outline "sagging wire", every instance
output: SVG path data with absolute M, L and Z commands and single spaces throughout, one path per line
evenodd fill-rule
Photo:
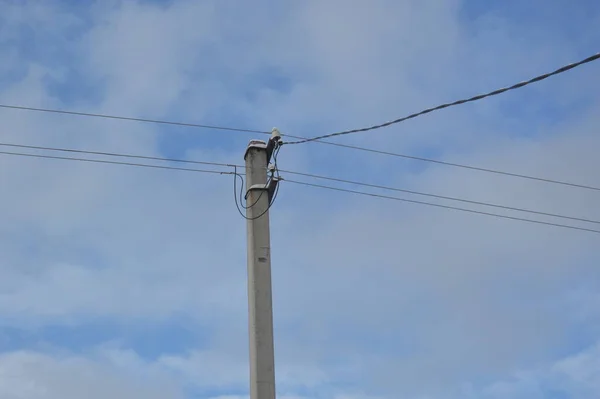
M 276 200 L 279 190 L 279 184 L 275 189 L 273 196 L 266 210 L 257 216 L 251 217 L 246 216 L 242 210 L 242 209 L 247 210 L 255 206 L 262 197 L 266 190 L 262 190 L 257 199 L 251 205 L 244 204 L 244 200 L 247 200 L 247 195 L 243 194 L 244 185 L 245 183 L 242 174 L 238 173 L 236 165 L 233 165 L 234 169 L 233 175 L 234 177 L 234 200 L 239 214 L 246 220 L 255 220 L 266 214 L 270 209 Z M 271 173 L 264 187 L 268 187 L 273 180 L 274 179 L 280 180 L 281 178 L 277 164 L 277 155 L 281 149 L 281 145 L 277 143 L 273 157 L 274 162 L 273 164 L 274 168 Z M 237 185 L 238 177 L 241 183 L 239 191 L 238 193 Z M 238 199 L 238 194 L 239 196 L 239 202 Z
M 274 161 L 274 173 L 276 173 L 276 178 L 278 182 L 274 193 L 270 203 L 269 208 L 273 205 L 278 195 L 281 180 L 282 180 L 278 166 L 277 156 L 278 156 L 280 149 L 281 151 L 282 143 L 278 142 L 277 146 L 275 149 L 273 157 Z M 273 177 L 271 174 L 271 178 Z

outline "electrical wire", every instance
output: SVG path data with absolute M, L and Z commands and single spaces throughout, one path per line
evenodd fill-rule
M 600 230 L 591 229 L 529 219 L 497 214 L 469 209 L 425 202 L 365 192 L 315 184 L 285 179 L 285 181 L 295 184 L 349 193 L 391 200 L 424 205 L 440 208 L 496 217 L 505 219 L 558 227 L 595 233 L 600 233 Z M 191 172 L 219 174 L 221 175 L 232 174 L 236 179 L 239 174 L 237 170 L 230 172 L 172 167 L 153 165 L 122 162 L 100 160 L 96 160 L 81 158 L 63 157 L 33 154 L 28 154 L 0 151 L 0 154 L 38 158 L 63 160 L 87 162 L 142 167 L 158 169 L 175 170 Z M 273 204 L 278 191 L 277 189 L 274 197 L 270 203 L 268 209 L 260 215 L 251 219 L 256 219 L 264 215 Z M 243 217 L 249 219 L 241 211 L 239 207 L 237 209 Z M 234 196 L 237 205 L 237 194 Z
M 330 190 L 378 198 L 398 201 L 429 206 L 440 208 L 447 209 L 476 214 L 489 216 L 517 221 L 557 227 L 583 231 L 600 234 L 600 230 L 591 229 L 555 223 L 536 220 L 510 216 L 475 210 L 426 202 L 422 201 L 412 200 L 396 197 L 377 194 L 354 190 L 309 183 L 286 179 L 285 181 L 289 183 L 306 186 Z
M 31 111 L 51 113 L 72 115 L 90 117 L 118 120 L 130 121 L 178 126 L 198 128 L 248 133 L 265 134 L 271 134 L 271 132 L 249 129 L 213 125 L 209 125 L 171 121 L 141 118 L 103 114 L 71 111 L 55 109 L 29 107 L 6 104 L 0 104 L 0 108 Z
M 248 218 L 248 216 L 243 213 L 241 207 L 247 210 L 250 207 L 244 207 L 242 199 L 242 193 L 244 185 L 244 181 L 242 176 L 237 171 L 237 166 L 234 169 L 234 174 L 233 191 L 236 208 L 238 212 L 244 219 L 249 220 L 253 220 L 253 218 Z M 239 195 L 240 197 L 238 204 L 238 200 L 237 181 L 239 176 L 241 183 Z M 257 201 L 252 205 L 254 205 L 258 202 L 258 198 Z M 261 214 L 259 217 L 263 215 Z M 259 197 L 260 199 L 260 194 Z
M 264 190 L 262 190 L 258 197 L 256 199 L 252 204 L 248 205 L 244 205 L 242 199 L 242 198 L 246 200 L 247 202 L 247 193 L 245 196 L 243 192 L 243 187 L 244 181 L 242 177 L 243 176 L 238 176 L 241 178 L 240 197 L 240 203 L 242 203 L 242 207 L 247 210 L 255 206 L 263 196 Z M 268 186 L 272 181 L 272 177 L 270 176 L 267 181 L 266 185 L 268 188 Z
M 211 170 L 207 170 L 187 168 L 174 167 L 155 165 L 144 164 L 114 161 L 102 160 L 98 160 L 83 158 L 64 157 L 45 155 L 0 151 L 0 154 L 4 155 L 21 156 L 25 157 L 38 158 L 62 160 L 66 160 L 83 162 L 107 164 L 141 167 L 157 169 L 173 170 L 182 171 L 203 173 L 218 174 L 222 175 L 233 174 L 233 172 L 228 172 Z
M 320 140 L 315 140 L 311 143 L 318 143 L 349 149 L 368 152 L 383 155 L 402 158 L 454 167 L 500 175 L 531 180 L 560 185 L 596 191 L 600 191 L 600 187 L 596 187 L 592 186 L 551 179 L 522 174 L 515 173 L 463 164 L 453 163 L 422 157 L 413 156 L 404 154 L 350 145 Z M 287 137 L 300 138 L 300 136 L 296 136 L 286 135 Z
M 255 206 L 258 202 L 264 193 L 264 189 L 252 204 L 248 205 L 243 203 L 246 198 L 243 192 L 244 186 L 244 180 L 241 174 L 237 174 L 237 167 L 235 167 L 234 172 L 236 179 L 239 177 L 241 183 L 239 193 L 239 206 L 245 210 L 249 209 Z M 267 188 L 270 183 L 272 179 L 270 176 L 266 184 Z M 238 193 L 237 192 L 236 181 L 234 181 L 234 192 Z
M 19 148 L 63 152 L 96 155 L 137 159 L 142 159 L 168 162 L 181 163 L 205 165 L 228 167 L 244 167 L 240 165 L 222 163 L 201 161 L 172 158 L 167 158 L 151 156 L 139 155 L 122 153 L 94 151 L 55 147 L 38 146 L 19 144 L 7 143 L 0 142 L 0 146 Z
M 223 175 L 230 174 L 234 176 L 234 194 L 235 194 L 236 190 L 235 184 L 238 177 L 242 180 L 242 187 L 243 185 L 243 175 L 237 172 L 237 165 L 233 165 L 194 161 L 184 161 L 211 165 L 230 166 L 234 166 L 234 172 L 228 172 L 198 169 L 174 167 L 154 165 L 113 161 L 101 160 L 96 160 L 84 158 L 65 157 L 34 154 L 19 153 L 15 152 L 0 151 L 0 155 L 22 156 L 25 157 L 46 159 L 63 160 L 75 161 L 106 164 L 140 167 L 158 169 L 173 170 L 191 172 L 218 174 Z M 234 196 L 236 207 L 241 215 L 245 218 L 251 220 L 257 219 L 266 213 L 272 205 L 272 202 L 264 213 L 254 218 L 249 218 L 244 215 L 238 204 L 236 195 Z M 130 156 L 133 158 L 143 158 L 152 159 L 156 157 Z M 99 154 L 97 152 L 91 152 L 75 150 L 72 151 L 79 152 Z M 116 155 L 109 153 L 104 153 L 105 155 L 122 156 L 128 156 L 123 154 Z M 185 162 L 182 160 L 171 160 L 169 161 L 181 162 Z M 252 206 L 256 204 L 260 198 L 260 195 L 259 197 Z M 34 147 L 32 146 L 24 146 L 27 147 Z
M 274 165 L 274 171 L 277 175 L 276 178 L 281 179 L 278 168 L 277 163 L 277 156 L 282 146 L 277 145 L 273 153 Z M 245 209 L 249 209 L 256 205 L 263 195 L 266 190 L 262 190 L 256 200 L 250 205 L 241 205 Z M 275 175 L 271 174 L 268 179 L 265 186 L 268 187 L 272 182 Z M 276 188 L 276 192 L 274 194 L 269 207 L 271 206 L 277 196 L 279 185 L 279 183 Z M 240 203 L 243 203 L 242 198 L 243 184 L 244 182 L 240 175 L 242 183 L 242 187 L 240 187 Z M 246 196 L 243 197 L 246 199 Z
M 256 216 L 250 217 L 244 214 L 240 208 L 244 208 L 246 210 L 250 209 L 258 203 L 273 180 L 274 176 L 270 176 L 265 185 L 265 189 L 262 190 L 254 202 L 250 205 L 244 205 L 242 198 L 244 181 L 241 175 L 237 173 L 237 166 L 234 166 L 234 198 L 237 210 L 240 215 L 247 220 L 254 220 L 258 219 L 267 213 L 273 205 L 279 193 L 279 180 L 280 178 L 277 163 L 277 156 L 281 148 L 278 142 L 273 154 L 275 172 L 277 175 L 278 183 L 274 193 L 267 207 L 263 212 Z M 237 197 L 237 180 L 239 176 L 241 182 L 239 194 L 239 204 Z
M 553 217 L 589 223 L 600 224 L 600 221 L 584 218 L 574 217 L 557 214 L 538 211 L 522 208 L 500 205 L 492 203 L 471 200 L 422 192 L 380 185 L 337 178 L 306 173 L 283 170 L 280 172 L 296 175 L 313 178 L 350 184 L 373 188 L 406 193 L 423 196 L 478 205 L 491 207 L 508 210 L 534 214 Z
M 461 168 L 490 173 L 538 181 L 555 184 L 591 190 L 600 191 L 600 188 L 591 186 L 532 176 L 473 166 L 448 162 L 386 151 L 332 142 L 322 140 L 318 138 L 308 138 L 301 136 L 286 134 L 284 136 L 300 140 L 296 142 L 286 142 L 282 144 L 296 144 L 302 142 L 311 142 L 323 144 L 349 149 L 368 152 L 377 154 L 403 158 Z M 226 127 L 167 121 L 101 114 L 87 113 L 53 109 L 49 109 L 19 106 L 6 104 L 0 104 L 0 108 L 12 109 L 73 115 L 104 118 L 120 120 L 155 123 L 199 128 L 216 129 L 241 132 L 263 134 L 271 134 L 268 132 L 259 130 L 230 128 Z M 178 162 L 182 161 L 161 158 L 147 157 L 151 159 Z M 97 155 L 112 155 L 112 154 L 99 154 Z M 9 146 L 11 144 L 0 144 Z M 11 145 L 17 147 L 19 145 Z M 37 148 L 32 146 L 29 148 Z
M 503 171 L 472 166 L 407 155 L 385 151 L 319 140 L 314 142 L 345 148 L 369 152 L 384 155 L 434 163 L 443 165 L 496 174 L 542 182 L 568 186 L 596 191 L 600 191 L 599 187 L 578 184 L 521 174 L 512 173 Z M 89 151 L 73 149 L 16 144 L 0 142 L 0 146 L 44 150 L 68 152 L 110 156 L 132 158 L 173 162 L 195 164 L 224 166 L 231 167 L 237 166 L 243 168 L 241 165 L 225 164 L 168 158 L 137 155 L 108 152 Z M 300 136 L 292 136 L 288 135 L 288 137 L 296 137 L 300 138 Z
M 590 223 L 600 224 L 600 221 L 545 212 L 490 203 L 428 193 L 374 184 L 331 177 L 288 170 L 280 170 L 277 161 L 277 157 L 282 146 L 277 146 L 273 154 L 276 177 L 281 180 L 280 172 L 301 176 L 362 186 L 367 187 L 412 194 L 484 206 L 559 218 Z M 264 191 L 263 190 L 253 204 L 249 205 L 244 205 L 243 194 L 243 188 L 244 180 L 241 174 L 237 172 L 237 167 L 242 168 L 243 166 L 232 164 L 157 157 L 138 155 L 109 152 L 90 151 L 66 148 L 47 147 L 17 144 L 0 143 L 0 146 L 5 146 L 41 150 L 109 156 L 163 161 L 194 164 L 208 165 L 234 168 L 234 173 L 236 181 L 234 181 L 234 190 L 237 194 L 237 179 L 240 178 L 242 186 L 239 191 L 239 203 L 238 208 L 248 209 L 255 205 L 260 199 Z M 271 181 L 272 175 L 267 183 L 267 186 Z M 236 205 L 238 200 L 236 195 Z
M 277 161 L 278 155 L 282 147 L 280 143 L 279 142 L 273 154 L 274 163 L 275 169 L 275 173 L 277 174 L 277 178 L 280 179 L 281 179 L 279 167 L 278 169 L 278 159 Z
M 596 60 L 600 59 L 600 52 L 580 61 L 566 65 L 556 70 L 513 85 L 486 93 L 448 103 L 425 109 L 419 112 L 415 113 L 390 121 L 384 123 L 363 128 L 354 129 L 337 132 L 291 142 L 285 142 L 289 145 L 294 144 L 300 144 L 321 139 L 361 132 L 365 132 L 386 127 L 436 111 L 455 106 L 484 99 L 488 97 L 494 96 L 532 84 L 546 79 L 552 76 L 560 74 L 582 65 L 589 63 Z
M 274 203 L 275 201 L 278 196 L 280 187 L 280 182 L 283 180 L 280 175 L 277 158 L 280 151 L 282 147 L 280 142 L 278 142 L 274 152 L 273 155 L 275 170 L 277 181 L 277 185 L 271 201 L 270 208 Z
M 265 210 L 257 216 L 249 217 L 246 215 L 244 215 L 237 202 L 237 197 L 235 196 L 235 192 L 234 193 L 234 197 L 236 200 L 236 206 L 238 210 L 238 211 L 243 218 L 247 220 L 254 220 L 258 219 L 264 215 L 270 210 L 274 203 L 278 194 L 279 190 L 279 183 L 275 190 L 273 197 Z M 258 201 L 265 190 L 262 190 L 261 193 L 253 205 L 246 208 L 247 209 L 249 209 L 253 207 Z M 235 191 L 235 187 L 234 190 Z
M 280 179 L 279 169 L 278 168 L 277 157 L 282 146 L 277 143 L 275 148 L 273 152 L 274 166 L 274 170 L 277 175 L 277 179 Z M 258 197 L 253 204 L 249 205 L 243 205 L 242 197 L 243 185 L 243 179 L 240 175 L 242 182 L 242 187 L 240 187 L 240 202 L 243 208 L 247 209 L 251 208 L 256 205 L 262 196 L 265 191 L 266 190 L 262 190 Z M 266 187 L 270 185 L 273 179 L 273 174 L 271 174 L 267 180 Z M 276 188 L 276 191 L 273 197 L 272 202 L 273 202 L 277 195 L 279 184 Z M 237 166 L 235 170 L 237 173 Z M 270 203 L 269 207 L 272 205 Z M 246 199 L 246 196 L 243 197 Z
M 64 152 L 119 157 L 138 159 L 155 160 L 159 161 L 183 163 L 230 167 L 234 168 L 234 172 L 226 173 L 234 175 L 234 191 L 237 192 L 236 184 L 239 177 L 243 185 L 240 188 L 240 197 L 239 204 L 236 197 L 236 206 L 241 215 L 245 217 L 239 208 L 248 209 L 256 205 L 262 196 L 264 191 L 263 190 L 253 204 L 249 205 L 243 205 L 242 194 L 244 180 L 241 174 L 237 172 L 237 168 L 243 166 L 234 164 L 221 163 L 170 158 L 108 152 L 91 151 L 66 148 L 61 148 L 18 144 L 0 143 L 0 146 L 52 151 L 59 151 Z M 108 163 L 124 165 L 155 167 L 149 165 L 135 164 L 106 161 L 96 161 L 102 163 Z M 79 160 L 83 161 L 84 159 L 60 157 L 42 156 L 38 156 L 42 158 Z M 167 169 L 191 171 L 195 171 L 196 169 L 179 168 L 169 167 L 161 167 L 159 168 Z M 28 156 L 33 156 L 35 155 L 27 154 L 4 152 L 0 152 L 0 154 L 6 154 Z M 281 147 L 279 145 L 276 150 L 277 155 Z M 89 162 L 97 162 L 91 160 L 84 160 Z M 271 182 L 271 177 L 267 183 L 267 185 Z M 273 199 L 276 198 L 277 189 Z

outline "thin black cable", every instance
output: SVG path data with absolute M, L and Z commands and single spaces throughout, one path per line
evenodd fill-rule
M 278 163 L 277 158 L 282 146 L 279 142 L 273 154 L 274 163 L 275 169 L 275 173 L 277 174 L 277 178 L 280 179 L 281 178 L 280 171 L 278 167 Z
M 319 140 L 316 140 L 312 142 L 335 146 L 350 149 L 368 152 L 378 154 L 409 159 L 419 161 L 434 163 L 442 165 L 472 170 L 489 173 L 496 174 L 542 182 L 568 186 L 596 191 L 600 191 L 600 187 L 591 186 L 544 178 L 527 175 L 508 172 L 493 169 L 485 168 L 462 164 L 448 162 L 427 158 L 407 155 L 403 154 L 380 150 L 332 142 Z M 300 136 L 290 136 L 289 137 L 297 138 Z
M 150 168 L 157 169 L 174 170 L 191 172 L 206 173 L 226 175 L 227 174 L 233 174 L 233 172 L 228 172 L 211 170 L 207 170 L 187 168 L 173 167 L 156 165 L 122 162 L 102 160 L 97 160 L 82 158 L 64 157 L 44 155 L 0 151 L 0 154 L 5 155 L 21 156 L 25 157 L 40 158 L 62 160 L 78 161 L 83 162 L 97 163 L 130 166 Z
M 239 174 L 237 172 L 237 167 L 234 167 L 234 178 L 233 189 L 235 205 L 238 212 L 244 219 L 249 220 L 249 218 L 245 215 L 244 214 L 240 208 L 240 205 L 242 205 L 242 192 L 244 184 L 244 182 L 243 177 Z M 238 203 L 238 197 L 237 199 L 238 194 L 237 189 L 237 181 L 238 177 L 239 177 L 241 181 L 240 194 L 240 203 Z
M 548 222 L 530 219 L 509 216 L 463 208 L 450 206 L 431 203 L 377 194 L 328 186 L 321 185 L 297 181 L 285 179 L 285 181 L 290 183 L 342 192 L 355 194 L 379 198 L 417 204 L 431 206 L 445 209 L 456 210 L 476 214 L 490 216 L 512 220 L 551 226 L 569 229 L 578 230 L 600 234 L 600 230 L 591 229 Z
M 250 205 L 245 204 L 244 206 L 242 196 L 245 200 L 247 196 L 243 196 L 243 188 L 244 180 L 240 175 L 241 182 L 240 193 L 240 203 L 242 208 L 247 209 L 251 208 L 256 205 L 263 195 L 266 190 L 262 190 L 261 192 L 254 202 Z M 282 146 L 277 145 L 273 153 L 275 172 L 278 178 L 280 178 L 277 161 L 277 156 Z M 266 187 L 268 187 L 272 181 L 274 176 L 271 174 L 268 179 L 266 183 Z M 237 166 L 234 166 L 236 173 L 237 175 Z M 275 194 L 271 202 L 276 198 Z
M 246 200 L 245 196 L 243 192 L 244 186 L 244 181 L 241 175 L 237 175 L 240 177 L 241 183 L 239 194 L 240 204 L 242 208 L 246 210 L 251 208 L 255 206 L 262 197 L 263 194 L 265 190 L 262 190 L 261 192 L 254 202 L 250 205 L 244 204 L 243 201 Z M 272 180 L 272 176 L 270 176 L 267 181 L 266 186 L 268 187 Z M 235 186 L 234 189 L 235 191 Z
M 286 134 L 285 136 L 300 140 L 296 142 L 287 142 L 281 144 L 296 144 L 302 142 L 314 142 L 350 149 L 364 151 L 378 154 L 404 158 L 450 166 L 515 177 L 574 187 L 600 191 L 600 188 L 543 178 L 471 166 L 452 163 L 431 159 L 406 155 L 402 154 L 331 142 L 321 140 L 317 137 L 311 138 Z M 109 115 L 88 113 L 51 109 L 47 109 L 19 106 L 4 104 L 0 104 L 0 108 L 34 111 L 93 117 L 142 122 L 174 125 L 179 126 L 225 130 L 261 134 L 270 134 L 270 132 L 248 129 L 243 129 L 177 122 Z M 148 159 L 152 159 L 177 162 L 188 162 L 179 160 L 171 160 L 163 158 L 148 157 Z M 114 155 L 112 154 L 103 154 L 97 153 L 100 155 Z M 192 160 L 188 163 L 194 163 Z M 75 152 L 83 152 L 81 151 L 72 151 Z
M 565 225 L 522 218 L 513 217 L 474 210 L 412 200 L 382 195 L 332 187 L 285 179 L 290 183 L 350 193 L 405 202 L 426 205 L 440 208 L 456 210 L 477 214 L 492 216 L 507 219 L 526 222 L 565 228 L 591 232 L 600 234 L 600 230 L 596 230 Z M 237 171 L 229 172 L 171 167 L 152 165 L 99 160 L 65 157 L 50 156 L 34 154 L 17 153 L 0 151 L 0 154 L 39 158 L 65 160 L 87 162 L 131 166 L 171 170 L 176 170 L 192 172 L 220 174 L 220 175 L 233 174 L 235 179 L 238 175 Z M 251 220 L 257 219 L 266 213 L 272 205 L 275 199 L 275 195 L 266 211 Z M 248 219 L 241 211 L 238 206 L 238 211 L 244 218 Z M 237 205 L 237 195 L 233 196 Z
M 600 59 L 600 52 L 581 61 L 569 64 L 556 70 L 510 86 L 492 91 L 487 93 L 474 96 L 473 97 L 443 104 L 384 123 L 368 127 L 342 131 L 323 135 L 311 138 L 289 142 L 285 144 L 299 144 L 326 138 L 379 129 L 427 114 L 432 112 L 450 107 L 480 100 L 489 97 L 501 94 L 505 92 L 517 89 L 546 79 L 552 76 L 560 74 L 587 63 Z
M 270 183 L 271 183 L 274 177 L 272 174 L 265 185 L 265 189 L 263 189 L 255 201 L 250 205 L 243 205 L 242 195 L 243 191 L 244 181 L 241 175 L 237 173 L 237 166 L 234 164 L 234 183 L 233 187 L 234 191 L 234 200 L 239 214 L 246 220 L 255 220 L 266 214 L 272 207 L 279 193 L 279 183 L 277 186 L 274 194 L 265 210 L 259 215 L 253 217 L 249 217 L 243 213 L 240 207 L 246 210 L 255 206 L 262 197 Z M 277 156 L 282 146 L 277 145 L 273 154 L 275 171 L 278 175 L 277 178 L 280 179 L 277 163 Z M 238 204 L 237 191 L 237 180 L 239 176 L 241 182 L 239 194 L 240 198 Z
M 271 134 L 271 132 L 249 129 L 210 125 L 161 120 L 130 117 L 105 114 L 89 113 L 54 109 L 38 108 L 5 104 L 0 104 L 0 108 L 31 111 L 51 113 L 72 115 L 89 117 L 140 122 L 189 127 L 238 132 L 264 134 Z
M 272 198 L 270 206 L 272 206 L 275 202 L 277 198 L 281 184 L 280 185 L 281 180 L 279 180 Z
M 106 152 L 93 151 L 64 148 L 39 146 L 5 143 L 0 142 L 0 146 L 30 149 L 76 153 L 107 156 L 127 158 L 152 160 L 168 162 L 194 164 L 228 167 L 243 167 L 240 165 L 222 163 L 180 159 L 149 156 L 129 154 L 122 153 Z
M 244 205 L 242 200 L 243 180 L 242 175 L 237 172 L 237 167 L 243 167 L 239 165 L 222 163 L 199 161 L 157 157 L 128 154 L 109 152 L 90 151 L 64 148 L 37 146 L 6 143 L 0 143 L 0 146 L 6 146 L 11 147 L 64 152 L 109 156 L 131 158 L 153 160 L 172 162 L 196 164 L 230 167 L 236 168 L 234 173 L 236 180 L 238 176 L 242 180 L 242 185 L 240 188 L 240 201 L 238 206 L 236 197 L 236 205 L 241 214 L 239 207 L 246 209 L 250 208 L 256 204 L 262 196 L 264 191 L 258 197 L 252 205 Z M 172 168 L 176 170 L 188 170 L 185 168 Z M 237 191 L 235 186 L 237 181 L 234 181 L 234 191 Z M 56 159 L 66 159 L 68 158 L 54 157 Z M 102 163 L 114 163 L 112 162 L 106 161 Z M 115 163 L 118 164 L 127 164 L 125 163 Z M 277 154 L 280 148 L 278 147 Z M 269 180 L 267 184 L 271 181 Z
M 219 174 L 221 175 L 232 174 L 234 177 L 234 197 L 237 210 L 244 218 L 252 220 L 259 218 L 267 212 L 272 204 L 270 204 L 268 209 L 260 215 L 255 218 L 247 218 L 240 209 L 237 201 L 235 184 L 238 176 L 242 179 L 242 185 L 243 183 L 243 179 L 241 174 L 237 173 L 237 165 L 227 165 L 235 168 L 234 172 L 227 172 L 196 169 L 173 167 L 154 165 L 132 163 L 112 161 L 87 159 L 83 158 L 63 157 L 53 156 L 34 154 L 30 154 L 10 152 L 0 151 L 0 155 L 8 155 L 28 157 L 37 158 L 75 161 L 97 163 L 119 165 L 141 167 L 159 169 L 183 171 L 191 172 Z
M 275 150 L 273 156 L 274 160 L 275 172 L 277 175 L 277 186 L 276 186 L 270 206 L 275 202 L 279 192 L 281 180 L 282 180 L 279 170 L 277 158 L 280 150 L 281 150 L 281 143 L 278 142 Z
M 434 163 L 443 165 L 496 174 L 556 184 L 597 191 L 600 191 L 599 187 L 590 186 L 543 178 L 478 167 L 467 165 L 454 163 L 419 157 L 379 150 L 319 140 L 316 143 L 331 145 L 351 149 L 369 152 L 384 155 Z M 132 158 L 154 160 L 169 162 L 210 165 L 233 167 L 233 166 L 244 167 L 239 165 L 217 163 L 157 157 L 107 152 L 102 152 L 81 150 L 52 147 L 47 147 L 17 144 L 7 143 L 0 143 L 0 146 L 56 151 L 110 156 Z M 288 135 L 288 137 L 300 138 L 300 136 L 292 136 Z M 281 145 L 277 148 L 281 149 Z
M 237 191 L 236 186 L 238 176 L 242 182 L 241 189 L 243 189 L 243 185 L 244 183 L 243 179 L 241 175 L 237 173 L 237 167 L 234 173 L 234 199 L 236 206 L 236 208 L 242 217 L 247 220 L 255 220 L 261 217 L 267 213 L 270 209 L 274 202 L 275 196 L 266 209 L 262 213 L 258 215 L 253 217 L 249 217 L 243 213 L 239 206 L 244 207 L 244 204 L 238 203 L 237 196 Z M 249 209 L 253 207 L 258 201 L 262 195 L 265 190 L 262 190 L 261 193 L 253 205 L 245 207 L 245 209 Z M 241 203 L 241 198 L 240 201 Z
M 280 186 L 281 177 L 279 171 L 278 162 L 277 158 L 280 150 L 281 150 L 281 143 L 277 141 L 273 154 L 273 158 L 274 172 L 270 175 L 269 179 L 268 184 L 274 179 L 276 179 L 277 185 L 274 192 L 269 204 L 269 210 L 273 205 L 278 195 Z
M 348 180 L 341 179 L 325 176 L 292 171 L 284 170 L 280 170 L 285 173 L 314 178 L 364 186 L 375 188 L 401 192 L 467 203 L 535 214 L 591 223 L 600 223 L 599 221 L 544 212 L 483 202 L 475 201 L 459 198 L 426 193 L 415 191 Z M 155 157 L 120 153 L 91 151 L 73 149 L 15 144 L 0 143 L 0 146 L 5 146 L 41 150 L 56 151 L 120 157 L 174 162 L 195 164 L 210 165 L 235 168 L 235 174 L 241 179 L 242 183 L 239 192 L 239 205 L 244 209 L 254 206 L 260 199 L 263 191 L 252 205 L 244 205 L 243 194 L 243 179 L 237 171 L 238 167 L 242 168 L 243 166 L 232 164 L 189 160 Z M 273 154 L 275 169 L 278 178 L 281 178 L 277 161 L 277 157 L 282 147 L 278 145 Z M 234 182 L 234 189 L 237 192 L 236 182 Z
M 319 179 L 344 183 L 386 190 L 412 194 L 459 202 L 491 207 L 508 210 L 528 213 L 559 218 L 589 223 L 600 224 L 600 221 L 584 218 L 574 217 L 557 214 L 538 211 L 522 208 L 500 205 L 497 204 L 470 200 L 454 197 L 439 195 L 404 189 L 355 181 L 306 173 L 283 170 L 280 172 L 296 175 Z
M 245 219 L 254 220 L 259 218 L 268 212 L 273 204 L 278 192 L 279 187 L 277 187 L 274 197 L 265 211 L 256 217 L 250 218 L 243 214 L 237 201 L 237 196 L 236 183 L 238 176 L 242 181 L 242 188 L 243 186 L 243 179 L 241 174 L 237 173 L 237 165 L 223 164 L 195 161 L 184 161 L 189 162 L 212 165 L 227 166 L 234 167 L 234 172 L 228 172 L 198 169 L 173 167 L 124 162 L 101 160 L 96 160 L 83 158 L 65 157 L 54 156 L 0 151 L 0 155 L 8 155 L 47 159 L 65 160 L 85 162 L 117 165 L 141 167 L 159 169 L 193 172 L 202 173 L 221 174 L 219 175 L 232 174 L 234 177 L 234 197 L 237 210 Z M 151 159 L 155 157 L 131 156 L 133 157 Z M 253 205 L 252 205 L 247 208 L 254 206 L 258 201 L 262 195 L 262 191 L 258 198 Z M 72 151 L 80 152 L 77 149 Z M 121 154 L 117 156 L 126 156 Z M 103 154 L 107 155 L 110 153 L 105 153 Z M 176 160 L 180 161 L 184 160 Z

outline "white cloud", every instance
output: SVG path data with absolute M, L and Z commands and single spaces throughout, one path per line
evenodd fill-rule
M 125 373 L 109 364 L 95 361 L 83 357 L 71 356 L 55 357 L 33 352 L 22 351 L 3 354 L 0 358 L 0 396 L 7 399 L 79 399 L 83 397 L 94 399 L 102 399 L 112 397 L 119 397 L 152 399 L 153 398 L 170 399 L 183 398 L 182 392 L 166 379 L 141 379 L 133 375 Z
M 584 300 L 573 293 L 595 292 L 596 236 L 403 204 L 285 186 L 272 214 L 278 379 L 286 392 L 356 383 L 370 396 L 440 394 L 482 376 L 496 380 L 538 362 L 552 362 L 569 342 L 575 326 L 598 327 L 598 312 L 575 313 Z M 548 43 L 532 36 L 515 43 L 511 36 L 481 28 L 476 37 L 466 34 L 459 18 L 460 1 L 433 6 L 421 1 L 380 1 L 350 8 L 339 2 L 310 1 L 299 5 L 234 7 L 227 3 L 186 1 L 166 7 L 130 2 L 94 6 L 91 26 L 81 38 L 59 45 L 72 49 L 73 65 L 89 79 L 105 82 L 100 102 L 86 105 L 92 111 L 210 121 L 209 116 L 252 127 L 275 124 L 294 134 L 365 124 L 409 110 L 525 76 L 573 56 L 567 39 L 548 50 Z M 193 327 L 208 324 L 210 348 L 159 356 L 156 366 L 203 387 L 246 386 L 247 373 L 244 222 L 235 213 L 230 179 L 54 161 L 0 158 L 0 211 L 1 319 L 12 326 L 55 324 L 81 325 L 94 318 L 164 321 L 177 314 L 193 320 Z M 598 97 L 591 108 L 566 115 L 561 123 L 531 138 L 521 138 L 506 120 L 533 127 L 540 116 L 530 109 L 520 119 L 502 108 L 503 100 L 441 113 L 385 131 L 351 137 L 350 142 L 405 152 L 432 151 L 451 161 L 599 185 L 596 134 Z M 594 194 L 432 165 L 416 171 L 405 161 L 310 146 L 284 148 L 280 157 L 283 168 L 349 176 L 431 192 L 600 219 Z M 165 138 L 158 126 L 4 111 L 2 140 L 160 155 Z M 26 76 L 0 93 L 6 103 L 63 106 L 44 89 L 44 76 L 69 81 L 65 68 L 21 59 Z M 244 149 L 174 132 L 168 143 L 191 142 L 188 153 L 207 160 L 240 161 Z M 565 103 L 593 92 L 589 69 L 531 90 L 541 95 L 564 94 Z M 36 29 L 56 38 L 78 18 L 50 6 L 41 14 L 30 8 L 19 9 L 26 15 L 36 15 Z M 29 353 L 41 367 L 62 372 L 75 364 L 110 374 L 90 359 L 65 360 Z M 291 80 L 289 91 L 269 88 L 252 80 L 267 69 L 280 72 Z M 6 361 L 21 365 L 24 354 L 11 354 Z M 539 44 L 546 50 L 528 53 Z
M 494 399 L 507 398 L 512 399 L 529 398 L 534 399 L 552 397 L 556 396 L 577 399 L 596 397 L 600 395 L 599 372 L 600 351 L 597 343 L 578 354 L 565 358 L 551 365 L 517 373 L 513 379 L 492 384 L 484 389 L 479 397 L 486 399 Z

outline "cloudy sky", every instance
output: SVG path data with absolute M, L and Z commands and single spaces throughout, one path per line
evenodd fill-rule
M 212 0 L 0 1 L 0 104 L 48 108 L 267 130 L 276 126 L 285 134 L 309 136 L 374 124 L 444 102 L 515 83 L 596 53 L 600 39 L 600 3 L 595 1 L 361 0 L 254 1 Z M 367 399 L 585 399 L 600 396 L 600 235 L 296 185 L 283 184 L 271 214 L 277 393 L 280 398 Z M 1 155 L 0 163 L 0 397 L 4 399 L 150 399 L 245 398 L 248 391 L 248 366 L 245 222 L 235 209 L 231 176 L 203 174 Z M 599 187 L 600 64 L 592 63 L 529 87 L 479 102 L 449 109 L 384 129 L 335 139 L 341 143 Z M 600 221 L 599 192 L 312 143 L 283 148 L 278 159 L 281 168 Z M 0 142 L 242 164 L 246 143 L 258 135 L 4 109 L 0 109 Z M 297 180 L 594 229 L 599 225 L 283 175 Z M 62 154 L 3 147 L 1 151 L 66 156 Z

